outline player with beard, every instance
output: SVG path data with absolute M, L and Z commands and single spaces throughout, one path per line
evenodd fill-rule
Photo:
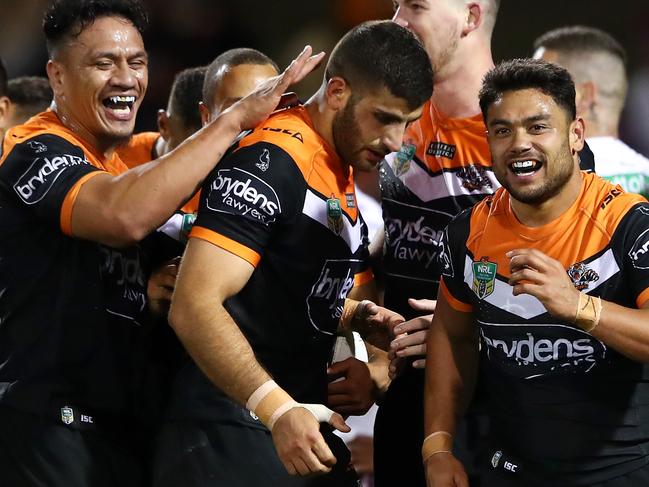
M 43 25 L 50 57 L 46 69 L 54 94 L 54 109 L 40 113 L 26 123 L 9 129 L 3 141 L 0 169 L 0 326 L 0 471 L 3 485 L 30 486 L 136 486 L 144 483 L 139 416 L 141 402 L 143 365 L 148 315 L 146 291 L 147 262 L 138 241 L 166 220 L 203 180 L 242 129 L 257 125 L 276 107 L 284 90 L 311 70 L 323 56 L 310 57 L 308 47 L 287 71 L 223 114 L 165 157 L 128 171 L 114 150 L 132 135 L 137 112 L 148 85 L 147 56 L 141 34 L 147 20 L 142 5 L 136 0 L 55 0 L 46 11 Z
M 368 301 L 347 300 L 348 295 L 363 296 L 372 279 L 367 264 L 367 231 L 357 207 L 353 179 L 354 170 L 372 171 L 388 152 L 398 149 L 406 126 L 420 116 L 422 104 L 432 95 L 432 73 L 427 55 L 413 35 L 391 21 L 363 23 L 344 36 L 331 54 L 321 88 L 305 103 L 279 112 L 239 140 L 203 186 L 200 208 L 180 271 L 170 313 L 171 324 L 192 357 L 177 381 L 170 419 L 159 437 L 154 479 L 155 486 L 259 485 L 280 486 L 357 486 L 358 478 L 350 468 L 349 455 L 341 440 L 332 434 L 332 427 L 347 430 L 341 417 L 327 409 L 328 368 L 337 329 L 359 328 L 374 343 L 387 348 L 389 328 L 403 318 Z
M 480 106 L 486 123 L 494 173 L 502 186 L 495 194 L 457 216 L 447 227 L 440 256 L 442 280 L 427 344 L 425 411 L 426 437 L 422 449 L 429 487 L 469 487 L 465 470 L 451 451 L 456 425 L 470 399 L 478 372 L 485 378 L 490 429 L 487 460 L 491 465 L 482 476 L 483 487 L 538 486 L 603 486 L 646 485 L 649 481 L 649 435 L 645 427 L 649 418 L 649 332 L 646 326 L 649 316 L 649 203 L 640 195 L 627 193 L 597 176 L 580 171 L 578 152 L 584 145 L 585 125 L 576 114 L 574 83 L 566 70 L 544 61 L 527 59 L 505 62 L 487 73 L 480 95 Z

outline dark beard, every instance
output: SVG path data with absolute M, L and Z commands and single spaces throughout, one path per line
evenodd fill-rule
M 360 139 L 359 133 L 360 131 L 355 116 L 354 111 L 357 101 L 353 94 L 343 110 L 335 114 L 332 124 L 332 133 L 335 150 L 344 163 L 351 165 L 354 161 L 354 154 L 356 145 Z

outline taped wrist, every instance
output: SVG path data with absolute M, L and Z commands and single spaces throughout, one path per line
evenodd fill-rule
M 601 298 L 597 297 L 594 297 L 580 292 L 575 320 L 575 324 L 586 332 L 592 332 L 598 325 L 600 320 L 602 308 Z
M 307 404 L 299 403 L 292 399 L 291 396 L 271 379 L 263 384 L 251 394 L 246 403 L 246 408 L 255 414 L 264 425 L 271 431 L 279 418 L 291 409 L 298 407 L 306 409 L 315 417 L 318 422 L 329 422 L 334 412 L 322 404 Z
M 422 457 L 423 463 L 432 456 L 439 453 L 451 453 L 453 442 L 452 436 L 450 433 L 443 431 L 437 431 L 427 436 L 424 440 L 422 446 Z
M 372 301 L 368 300 L 357 301 L 352 299 L 347 298 L 344 303 L 343 312 L 340 321 L 341 327 L 346 330 L 351 330 L 355 321 L 362 320 L 366 317 L 365 310 L 369 304 L 373 304 Z

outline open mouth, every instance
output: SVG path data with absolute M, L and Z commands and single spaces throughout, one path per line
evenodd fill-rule
M 513 162 L 509 166 L 510 170 L 517 176 L 529 176 L 535 173 L 542 167 L 542 163 L 539 161 L 533 160 L 522 160 Z
M 117 115 L 129 115 L 133 106 L 135 102 L 136 98 L 135 96 L 112 96 L 105 98 L 102 102 L 104 106 L 112 111 Z

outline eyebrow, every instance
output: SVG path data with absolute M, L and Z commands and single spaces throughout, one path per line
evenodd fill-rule
M 540 114 L 529 117 L 522 120 L 523 124 L 528 124 L 541 121 L 546 121 L 551 118 L 549 114 Z M 494 119 L 489 122 L 489 125 L 511 125 L 515 123 L 510 120 L 504 119 Z
M 377 107 L 374 111 L 375 115 L 384 118 L 391 123 L 409 123 L 415 121 L 420 118 L 421 115 L 414 117 L 409 118 L 400 116 L 400 115 L 394 113 Z
M 117 52 L 113 51 L 100 51 L 93 54 L 92 57 L 93 59 L 102 58 L 116 59 L 120 56 Z M 140 50 L 132 54 L 128 55 L 128 58 L 136 58 L 140 57 L 148 59 L 148 55 L 146 51 Z

